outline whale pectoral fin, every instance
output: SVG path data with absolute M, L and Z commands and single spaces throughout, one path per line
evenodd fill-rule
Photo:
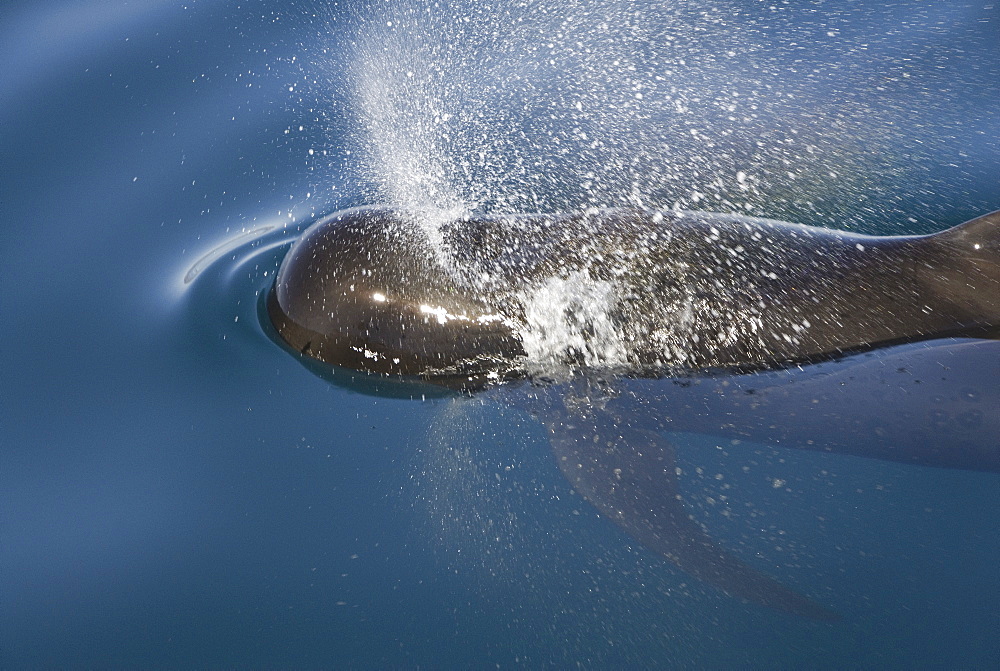
M 589 416 L 564 416 L 547 424 L 553 449 L 560 468 L 577 492 L 639 542 L 664 556 L 687 573 L 708 583 L 729 595 L 797 615 L 824 621 L 838 621 L 838 615 L 744 563 L 717 545 L 689 515 L 680 496 L 672 444 L 655 432 L 614 425 L 610 418 Z

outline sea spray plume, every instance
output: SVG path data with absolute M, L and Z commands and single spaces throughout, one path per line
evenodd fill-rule
M 888 92 L 866 92 L 858 87 L 860 60 L 848 58 L 821 78 L 795 64 L 796 47 L 776 42 L 758 28 L 760 18 L 725 2 L 709 8 L 658 2 L 519 2 L 471 3 L 410 1 L 370 4 L 359 23 L 348 73 L 355 104 L 354 160 L 367 172 L 372 189 L 367 198 L 409 211 L 459 213 L 574 211 L 589 207 L 630 206 L 698 208 L 736 212 L 818 212 L 840 227 L 864 228 L 865 222 L 889 217 L 894 206 L 891 198 L 872 203 L 870 192 L 903 194 L 914 185 L 906 181 L 927 168 L 921 148 L 930 141 L 915 134 L 911 148 L 884 114 L 897 108 Z
M 719 52 L 705 25 L 722 23 L 721 13 L 693 18 L 663 3 L 503 3 L 486 6 L 410 2 L 377 7 L 359 38 L 353 70 L 363 138 L 383 200 L 405 209 L 423 209 L 426 203 L 448 211 L 458 204 L 485 211 L 536 211 L 622 204 L 640 205 L 657 190 L 691 172 L 690 160 L 683 168 L 664 159 L 665 152 L 679 153 L 674 145 L 688 144 L 688 156 L 698 147 L 690 128 L 674 128 L 677 114 L 687 114 L 692 100 L 701 99 L 683 88 L 705 91 L 707 82 L 721 70 Z M 725 40 L 732 45 L 740 42 L 732 33 Z M 726 168 L 728 180 L 735 180 L 735 171 Z

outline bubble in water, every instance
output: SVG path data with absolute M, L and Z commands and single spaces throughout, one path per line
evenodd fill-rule
M 416 505 L 422 507 L 428 528 L 423 536 L 433 542 L 434 548 L 442 552 L 442 559 L 452 567 L 472 568 L 484 575 L 503 578 L 514 568 L 521 529 L 507 475 L 517 464 L 510 462 L 499 464 L 496 457 L 490 458 L 482 451 L 492 443 L 489 438 L 490 418 L 487 407 L 472 399 L 458 398 L 444 404 L 417 454 L 412 477 Z

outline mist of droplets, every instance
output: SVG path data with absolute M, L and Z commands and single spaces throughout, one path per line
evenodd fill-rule
M 865 228 L 867 219 L 916 222 L 898 210 L 902 201 L 919 194 L 928 168 L 941 162 L 933 139 L 958 121 L 947 111 L 952 102 L 935 94 L 939 70 L 922 61 L 948 30 L 920 29 L 933 19 L 925 8 L 912 18 L 884 8 L 886 25 L 871 7 L 857 14 L 821 8 L 798 16 L 785 6 L 755 7 L 753 2 L 679 3 L 645 0 L 504 0 L 486 3 L 406 0 L 371 3 L 361 14 L 348 72 L 356 124 L 354 157 L 371 184 L 370 199 L 445 218 L 464 213 L 563 211 L 629 205 L 755 213 L 846 228 Z

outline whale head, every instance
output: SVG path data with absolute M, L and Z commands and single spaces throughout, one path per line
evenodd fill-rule
M 267 305 L 270 320 L 283 340 L 296 351 L 329 364 L 374 374 L 419 377 L 445 387 L 470 390 L 504 379 L 523 352 L 513 324 L 494 295 L 471 282 L 444 264 L 421 225 L 411 217 L 391 210 L 363 208 L 340 212 L 313 225 L 293 246 L 281 266 Z

